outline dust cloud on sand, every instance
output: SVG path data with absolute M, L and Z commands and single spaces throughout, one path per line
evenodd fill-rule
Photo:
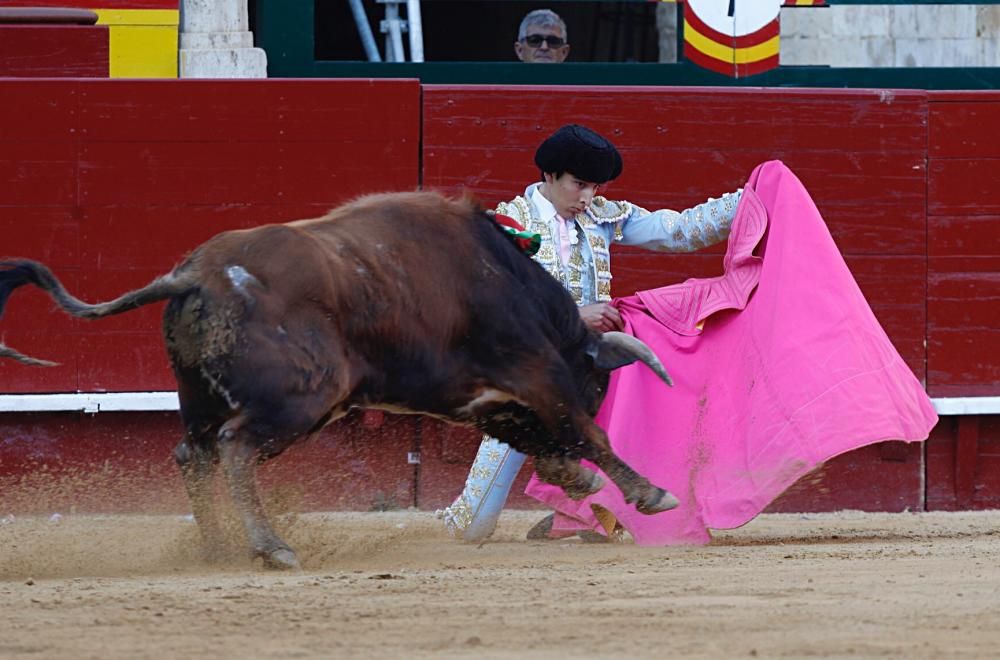
M 218 565 L 201 562 L 194 523 L 181 516 L 81 516 L 3 518 L 0 531 L 0 657 L 65 658 L 507 657 L 511 658 L 822 657 L 977 658 L 995 656 L 1000 637 L 1000 513 L 763 515 L 742 529 L 718 533 L 710 546 L 657 548 L 562 541 L 528 542 L 523 537 L 540 512 L 505 512 L 494 540 L 481 546 L 453 542 L 430 512 L 398 512 L 277 515 L 281 531 L 300 555 L 302 572 L 266 573 L 244 557 L 234 525 L 232 557 Z

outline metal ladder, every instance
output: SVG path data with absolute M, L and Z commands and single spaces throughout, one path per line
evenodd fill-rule
M 407 62 L 402 39 L 403 32 L 409 33 L 410 62 L 424 62 L 420 0 L 374 0 L 379 4 L 385 5 L 385 17 L 380 23 L 380 32 L 386 35 L 385 42 L 385 62 Z M 368 61 L 373 62 L 383 62 L 378 49 L 361 0 L 349 0 L 352 12 Z M 400 18 L 399 5 L 406 4 L 406 19 Z

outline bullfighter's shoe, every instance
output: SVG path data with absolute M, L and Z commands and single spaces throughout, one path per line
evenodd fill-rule
M 485 435 L 462 492 L 450 506 L 437 512 L 438 517 L 444 520 L 446 528 L 452 536 L 465 541 L 478 542 L 486 540 L 494 532 L 498 519 L 514 481 L 527 456 L 514 450 L 509 445 Z
M 625 530 L 612 513 L 603 506 L 596 504 L 590 506 L 605 533 L 595 530 L 582 529 L 575 532 L 565 531 L 557 534 L 552 531 L 555 514 L 549 514 L 540 520 L 527 531 L 526 540 L 552 540 L 569 537 L 575 535 L 585 543 L 623 543 L 625 539 Z

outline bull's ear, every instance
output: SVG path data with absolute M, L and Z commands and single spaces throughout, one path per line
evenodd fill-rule
M 592 359 L 597 368 L 607 371 L 612 371 L 621 367 L 631 364 L 639 359 L 635 353 L 622 346 L 603 341 L 600 336 L 592 336 L 587 347 L 587 353 Z

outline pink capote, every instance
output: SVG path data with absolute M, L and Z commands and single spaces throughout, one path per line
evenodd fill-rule
M 841 256 L 811 198 L 795 175 L 780 161 L 758 165 L 746 185 L 731 230 L 722 276 L 645 291 L 615 301 L 629 332 L 647 343 L 660 357 L 676 384 L 668 389 L 646 366 L 634 364 L 616 371 L 597 421 L 608 433 L 616 453 L 633 468 L 680 499 L 679 508 L 651 516 L 638 513 L 609 479 L 601 491 L 581 501 L 569 500 L 561 490 L 532 478 L 525 492 L 555 509 L 553 537 L 580 529 L 601 529 L 590 506 L 597 503 L 610 510 L 640 545 L 703 544 L 711 539 L 707 528 L 734 528 L 751 520 L 791 484 L 824 461 L 855 448 L 885 440 L 923 441 L 937 421 L 931 402 L 878 323 Z

